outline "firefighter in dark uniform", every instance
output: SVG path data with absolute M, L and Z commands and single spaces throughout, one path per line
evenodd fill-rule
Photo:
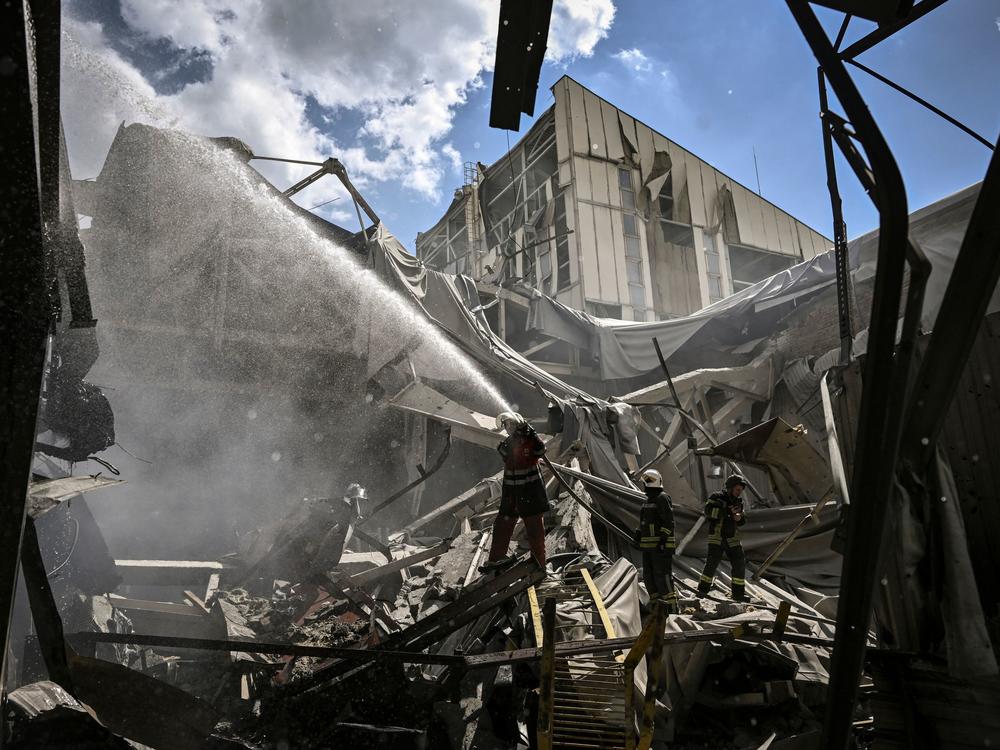
M 747 485 L 744 477 L 734 474 L 725 480 L 725 490 L 711 494 L 705 505 L 705 513 L 708 523 L 709 537 L 708 552 L 705 567 L 700 577 L 698 592 L 700 597 L 706 596 L 710 591 L 714 582 L 715 573 L 724 553 L 728 558 L 732 567 L 732 599 L 738 602 L 746 601 L 745 586 L 746 561 L 739 535 L 738 527 L 745 523 L 744 509 L 741 495 Z
M 639 527 L 636 532 L 636 543 L 642 553 L 643 576 L 651 603 L 657 599 L 665 601 L 668 614 L 677 614 L 677 598 L 672 579 L 672 558 L 676 547 L 673 512 L 670 498 L 663 490 L 662 474 L 655 470 L 645 470 L 640 477 L 646 494 L 646 500 L 639 510 Z
M 545 446 L 533 429 L 521 415 L 511 412 L 503 412 L 497 418 L 497 427 L 506 431 L 508 436 L 498 447 L 504 466 L 501 500 L 498 515 L 493 526 L 493 535 L 489 559 L 484 569 L 495 568 L 502 564 L 507 556 L 510 541 L 519 516 L 523 520 L 531 553 L 540 566 L 544 568 L 546 563 L 545 538 L 543 515 L 550 507 L 538 464 L 545 451 Z

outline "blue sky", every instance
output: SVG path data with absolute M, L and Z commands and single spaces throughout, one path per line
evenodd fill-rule
M 145 96 L 171 111 L 170 122 L 211 135 L 238 134 L 256 150 L 305 159 L 324 154 L 341 156 L 385 222 L 411 249 L 416 232 L 432 226 L 462 181 L 461 161 L 494 162 L 507 150 L 508 133 L 487 128 L 496 2 L 449 0 L 434 4 L 313 2 L 302 4 L 301 18 L 267 10 L 258 19 L 221 0 L 184 0 L 178 7 L 165 0 L 73 1 L 67 7 L 74 43 L 101 57 Z M 618 0 L 558 0 L 550 42 L 553 60 L 543 67 L 536 113 L 553 104 L 549 86 L 566 73 L 749 187 L 756 187 L 753 154 L 756 150 L 762 195 L 825 234 L 832 233 L 818 122 L 815 63 L 785 4 L 774 0 Z M 953 0 L 859 60 L 928 99 L 993 141 L 1000 130 L 1000 4 L 990 0 Z M 991 152 L 978 142 L 856 69 L 854 77 L 893 148 L 906 181 L 911 211 L 982 178 Z M 70 147 L 79 146 L 73 170 L 93 171 L 108 140 L 102 129 L 113 117 L 98 118 L 87 78 L 67 78 Z M 874 227 L 876 213 L 841 161 L 841 184 L 850 236 L 856 236 Z M 338 195 L 335 184 L 323 183 L 302 196 L 304 206 Z M 328 217 L 353 228 L 343 199 L 322 209 Z M 289 169 L 268 173 L 279 185 L 301 174 Z M 120 101 L 111 106 L 116 117 L 144 119 L 128 110 Z M 873 28 L 855 20 L 847 43 Z M 832 35 L 840 14 L 819 11 Z M 509 134 L 511 144 L 531 125 L 525 117 L 520 132 Z

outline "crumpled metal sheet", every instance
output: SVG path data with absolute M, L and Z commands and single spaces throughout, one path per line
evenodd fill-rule
M 37 518 L 63 502 L 83 493 L 112 486 L 124 484 L 126 480 L 114 479 L 99 474 L 91 475 L 73 476 L 35 481 L 29 485 L 28 494 L 28 506 L 27 511 L 30 517 Z

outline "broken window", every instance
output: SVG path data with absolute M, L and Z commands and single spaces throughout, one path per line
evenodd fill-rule
M 703 235 L 704 252 L 706 261 L 706 272 L 708 280 L 709 298 L 712 303 L 720 300 L 725 296 L 722 283 L 720 255 L 716 246 L 715 237 L 706 231 Z
M 645 319 L 645 290 L 643 282 L 641 244 L 639 235 L 638 222 L 634 214 L 624 213 L 623 218 L 623 224 L 625 239 L 626 268 L 629 287 L 629 299 L 634 311 L 634 319 Z M 631 170 L 619 170 L 620 182 L 624 182 L 626 175 L 631 186 Z M 623 186 L 623 196 L 625 191 Z
M 626 210 L 634 210 L 636 207 L 635 194 L 633 184 L 632 170 L 624 168 L 619 168 L 618 172 L 622 206 Z
M 619 304 L 613 304 L 587 301 L 586 306 L 587 313 L 599 318 L 622 319 L 622 306 Z
M 730 268 L 734 292 L 741 290 L 790 267 L 797 262 L 797 258 L 789 256 L 752 249 L 732 244 L 729 248 Z
M 668 173 L 660 191 L 657 202 L 659 215 L 661 219 L 674 220 L 674 208 L 673 185 L 672 174 Z
M 570 243 L 568 232 L 566 199 L 564 194 L 560 194 L 556 200 L 555 204 L 554 225 L 556 241 L 556 280 L 557 291 L 561 291 L 571 286 L 570 269 Z M 553 177 L 553 186 L 556 181 Z

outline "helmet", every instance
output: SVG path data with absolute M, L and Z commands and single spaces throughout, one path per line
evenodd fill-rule
M 504 411 L 499 414 L 496 419 L 496 423 L 497 429 L 506 429 L 508 423 L 513 422 L 515 426 L 526 423 L 524 419 L 519 413 L 508 411 Z
M 646 488 L 661 488 L 662 490 L 663 484 L 662 477 L 659 471 L 648 469 L 641 474 L 641 481 Z
M 729 490 L 738 485 L 745 487 L 747 486 L 747 480 L 742 475 L 734 474 L 728 477 L 725 481 L 725 488 Z
M 358 483 L 351 483 L 346 490 L 345 498 L 363 500 L 367 499 L 367 490 Z

